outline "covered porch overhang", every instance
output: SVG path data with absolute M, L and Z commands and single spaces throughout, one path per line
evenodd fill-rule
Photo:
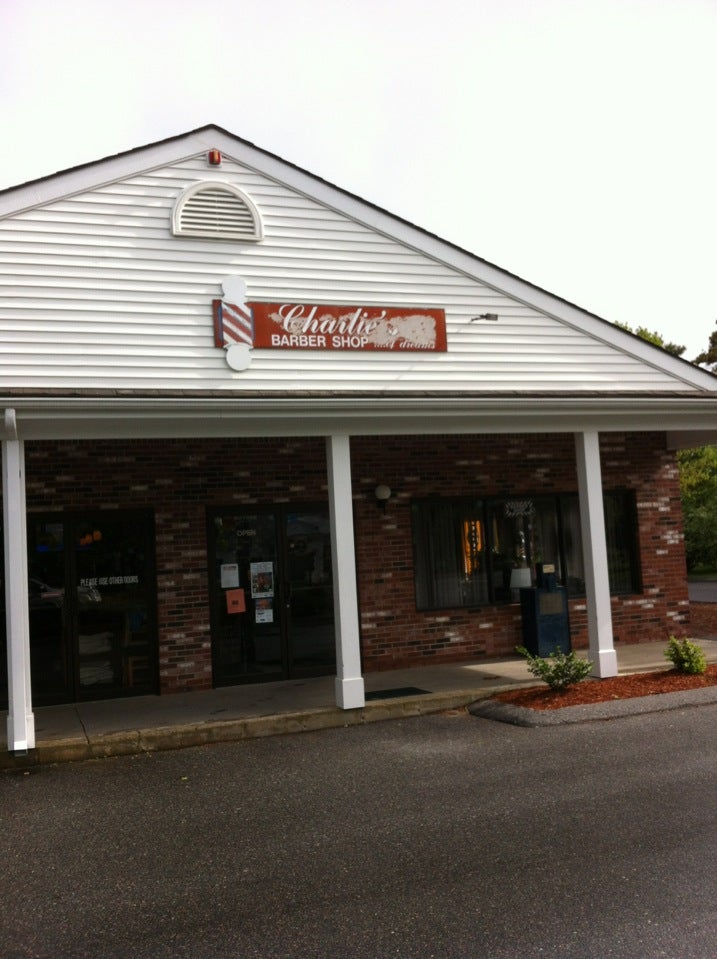
M 704 393 L 592 395 L 580 392 L 572 394 L 475 394 L 424 393 L 367 395 L 363 393 L 270 395 L 245 397 L 198 393 L 177 395 L 120 395 L 113 391 L 110 395 L 89 394 L 32 396 L 10 395 L 0 398 L 0 409 L 13 411 L 3 422 L 3 438 L 42 439 L 159 438 L 285 436 L 372 435 L 546 432 L 618 432 L 665 431 L 671 446 L 717 443 L 717 395 Z
M 671 448 L 717 443 L 717 396 L 698 393 L 671 395 L 519 395 L 515 394 L 460 396 L 435 393 L 369 396 L 362 394 L 241 397 L 209 395 L 10 395 L 2 399 L 3 496 L 9 711 L 8 716 L 8 750 L 20 753 L 34 747 L 35 739 L 30 683 L 24 443 L 44 440 L 228 438 L 282 436 L 323 436 L 326 446 L 333 559 L 337 577 L 335 604 L 337 657 L 336 702 L 344 710 L 364 707 L 364 684 L 360 668 L 360 639 L 353 528 L 350 437 L 357 436 L 536 433 L 574 434 L 586 576 L 589 650 L 598 677 L 616 676 L 617 664 L 613 641 L 602 498 L 599 435 L 605 432 L 664 432 Z

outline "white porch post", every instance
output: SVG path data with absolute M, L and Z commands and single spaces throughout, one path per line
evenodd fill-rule
M 23 441 L 17 438 L 14 410 L 5 410 L 5 438 L 2 443 L 2 462 L 6 622 L 8 669 L 8 696 L 7 739 L 9 751 L 22 753 L 35 747 L 35 727 L 32 709 L 29 643 L 29 629 L 24 450 Z
M 594 664 L 594 672 L 600 679 L 617 675 L 617 660 L 613 640 L 611 607 L 609 586 L 599 442 L 599 435 L 596 430 L 575 434 L 576 455 L 583 553 L 585 571 L 589 642 L 589 655 Z
M 337 705 L 343 709 L 360 708 L 365 705 L 364 684 L 361 672 L 358 603 L 354 544 L 350 446 L 349 435 L 333 435 L 326 438 L 334 590 L 337 672 L 335 683 Z

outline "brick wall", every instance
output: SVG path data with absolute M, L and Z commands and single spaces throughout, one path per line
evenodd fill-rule
M 409 503 L 413 497 L 473 495 L 477 497 L 533 495 L 577 491 L 573 435 L 512 435 L 508 436 L 449 436 L 434 442 L 421 438 L 356 438 L 351 442 L 356 496 L 357 544 L 364 665 L 366 669 L 396 668 L 417 661 L 442 662 L 511 653 L 522 640 L 520 610 L 517 605 L 486 607 L 476 610 L 417 611 L 414 596 Z M 665 449 L 662 434 L 609 434 L 600 438 L 604 488 L 632 488 L 636 490 L 644 594 L 612 599 L 615 641 L 627 643 L 664 639 L 684 628 L 689 614 L 678 476 L 674 455 Z M 569 604 L 573 645 L 587 646 L 587 620 L 584 600 Z M 383 514 L 376 507 L 372 491 L 377 483 L 385 483 L 395 492 Z
M 717 604 L 713 603 L 692 603 L 690 607 L 690 621 L 689 636 L 695 638 L 711 639 L 717 638 Z
M 109 440 L 26 444 L 27 511 L 154 508 L 155 517 L 160 692 L 210 689 L 212 680 L 206 549 L 206 507 L 327 500 L 325 449 L 323 439 L 259 440 L 137 441 L 130 443 Z
M 206 548 L 206 507 L 320 501 L 328 497 L 323 439 L 294 439 L 38 442 L 26 444 L 28 509 L 32 511 L 153 508 L 155 514 L 160 677 L 162 692 L 208 688 L 212 684 Z M 521 496 L 577 490 L 572 435 L 526 435 L 522 436 L 452 436 L 433 439 L 399 437 L 353 438 L 352 449 L 358 575 L 364 669 L 395 668 L 409 663 L 444 662 L 512 652 L 521 638 L 519 606 L 417 613 L 415 606 L 410 515 L 410 498 L 429 495 Z M 601 439 L 605 488 L 633 487 L 637 492 L 644 595 L 613 599 L 614 630 L 619 643 L 662 639 L 687 624 L 688 608 L 677 469 L 673 455 L 665 450 L 662 434 L 609 434 Z M 573 643 L 587 644 L 584 603 L 571 603 Z M 395 490 L 384 514 L 376 506 L 372 489 L 381 482 Z

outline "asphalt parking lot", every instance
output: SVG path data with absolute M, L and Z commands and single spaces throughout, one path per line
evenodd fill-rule
M 170 959 L 396 957 L 626 959 L 713 959 L 717 930 L 715 792 L 717 704 L 571 726 L 526 729 L 469 716 L 466 711 L 169 752 L 3 772 L 0 776 L 1 839 L 0 951 L 6 959 L 80 957 Z
M 688 587 L 690 602 L 711 603 L 717 603 L 717 580 L 709 580 L 697 581 L 698 580 L 689 582 Z

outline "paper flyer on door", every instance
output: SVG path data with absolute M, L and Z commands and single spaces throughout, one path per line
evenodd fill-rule
M 230 614 L 235 614 L 242 613 L 246 611 L 245 597 L 244 590 L 239 588 L 230 589 L 225 593 L 227 605 L 227 612 Z
M 255 600 L 255 623 L 274 623 L 272 600 L 269 598 L 260 598 Z
M 220 580 L 222 589 L 230 589 L 239 587 L 239 571 L 238 564 L 234 563 L 222 564 L 220 568 Z
M 251 594 L 252 598 L 269 598 L 274 596 L 274 571 L 272 562 L 255 562 L 250 564 L 251 590 Z

